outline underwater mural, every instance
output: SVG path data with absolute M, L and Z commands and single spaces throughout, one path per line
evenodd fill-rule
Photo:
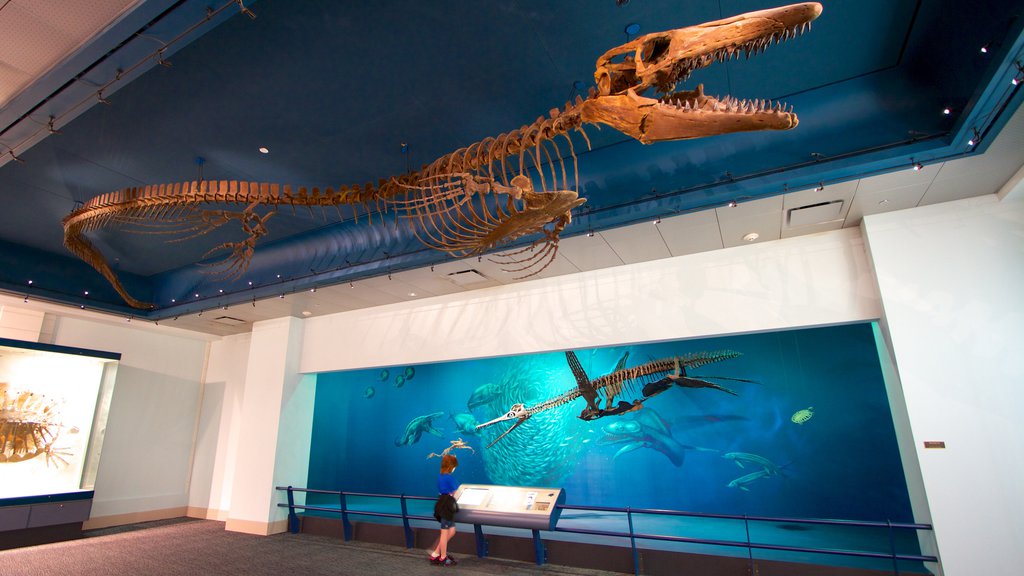
M 459 448 L 459 482 L 564 487 L 571 504 L 660 508 L 712 513 L 905 521 L 913 520 L 881 368 L 875 324 L 868 323 L 754 334 L 609 347 L 318 374 L 308 481 L 309 488 L 433 496 L 438 462 L 429 457 Z

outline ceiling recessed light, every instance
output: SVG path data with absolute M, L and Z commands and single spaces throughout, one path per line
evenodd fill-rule
M 745 235 L 744 235 L 742 239 L 747 242 L 752 242 L 758 239 L 760 235 L 756 232 L 752 232 Z
M 416 293 L 415 292 L 411 292 L 407 294 L 411 297 L 415 297 L 416 295 Z
M 308 310 L 304 310 L 301 314 L 306 317 L 308 317 L 312 315 L 312 312 Z
M 943 109 L 943 114 L 946 115 L 950 115 L 952 111 L 951 108 L 947 107 Z
M 260 153 L 264 154 L 268 154 L 269 153 L 269 149 L 266 147 L 261 147 L 258 149 Z
M 889 200 L 887 199 L 883 199 L 878 202 L 879 205 L 884 205 L 889 203 Z

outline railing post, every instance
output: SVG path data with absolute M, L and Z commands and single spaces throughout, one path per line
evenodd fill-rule
M 746 540 L 748 552 L 749 572 L 750 576 L 755 576 L 755 570 L 754 563 L 752 555 L 752 550 L 750 536 L 748 515 L 744 514 L 743 516 L 745 527 L 746 536 Z
M 626 506 L 627 519 L 628 523 L 634 572 L 635 576 L 639 576 L 639 562 L 638 551 L 636 545 L 632 515 L 630 508 Z
M 401 509 L 403 525 L 404 529 L 407 548 L 414 548 L 414 536 L 410 526 L 407 509 L 406 498 L 405 493 L 400 496 Z
M 347 509 L 347 504 L 344 492 L 339 492 L 340 506 L 343 529 L 343 538 L 346 542 L 352 540 L 352 526 L 349 520 Z
M 899 576 L 898 560 L 896 556 L 895 542 L 892 524 L 891 520 L 887 519 L 888 530 L 889 534 L 890 546 L 890 550 L 892 555 L 894 574 L 895 576 Z
M 287 489 L 288 510 L 289 508 L 288 519 L 289 531 L 294 534 L 299 532 L 299 520 L 295 512 L 295 508 L 293 491 L 293 487 L 289 485 Z
M 477 556 L 480 558 L 485 558 L 488 554 L 488 544 L 483 532 L 481 524 L 474 524 L 474 532 Z
M 535 561 L 538 566 L 544 564 L 546 560 L 546 551 L 542 540 L 540 536 L 540 531 L 536 529 L 532 529 L 532 535 L 535 551 Z

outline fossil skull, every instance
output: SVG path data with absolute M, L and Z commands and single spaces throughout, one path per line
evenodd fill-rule
M 660 141 L 687 139 L 724 133 L 771 129 L 789 129 L 797 126 L 798 118 L 783 103 L 766 100 L 741 100 L 729 96 L 719 99 L 704 95 L 702 85 L 691 91 L 671 92 L 678 82 L 686 80 L 692 72 L 718 62 L 759 53 L 773 43 L 782 42 L 805 32 L 823 9 L 819 3 L 804 3 L 748 13 L 725 19 L 689 27 L 646 35 L 608 51 L 598 59 L 595 74 L 599 95 L 583 103 L 582 118 L 586 122 L 607 124 L 647 144 Z M 645 97 L 643 93 L 652 87 L 663 96 L 657 99 Z

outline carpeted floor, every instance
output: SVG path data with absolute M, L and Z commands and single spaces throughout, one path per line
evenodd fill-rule
M 305 534 L 282 534 L 264 537 L 224 531 L 224 523 L 205 520 L 178 519 L 88 532 L 86 538 L 74 541 L 0 551 L 0 576 L 179 576 L 214 575 L 275 576 L 290 574 L 335 576 L 390 575 L 413 576 L 454 571 L 464 576 L 491 575 L 523 576 L 536 574 L 563 575 L 609 576 L 617 573 L 572 568 L 551 565 L 537 566 L 532 564 L 492 558 L 460 557 L 458 566 L 447 568 L 430 565 L 424 550 L 355 542 Z

